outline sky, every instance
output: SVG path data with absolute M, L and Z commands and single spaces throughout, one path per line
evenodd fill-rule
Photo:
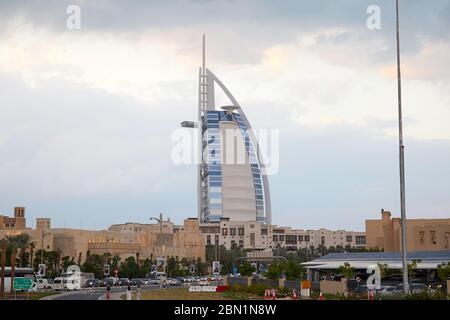
M 322 228 L 364 231 L 365 219 L 379 219 L 382 207 L 399 217 L 398 128 L 395 41 L 395 5 L 393 0 L 247 1 L 232 0 L 226 1 L 187 0 L 179 1 L 63 1 L 0 1 L 0 214 L 12 215 L 14 206 L 25 206 L 29 226 L 38 217 L 51 217 L 53 226 L 95 229 L 107 228 L 111 223 L 144 222 L 160 213 L 180 224 L 184 218 L 196 216 L 196 166 L 176 165 L 171 161 L 172 135 L 182 121 L 196 119 L 198 71 L 201 61 L 201 35 L 207 33 L 207 65 L 233 93 L 255 129 L 280 129 L 279 172 L 269 177 L 274 224 L 304 229 Z M 450 1 L 400 0 L 407 216 L 411 218 L 450 218 Z M 380 29 L 367 28 L 369 5 L 380 7 Z M 67 9 L 71 4 L 80 7 L 80 29 L 69 29 L 66 22 L 74 12 Z

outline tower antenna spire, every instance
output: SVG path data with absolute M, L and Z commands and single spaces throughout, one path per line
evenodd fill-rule
M 206 41 L 205 37 L 206 38 L 205 34 L 203 34 L 202 41 L 202 69 L 203 75 L 207 75 L 206 74 Z

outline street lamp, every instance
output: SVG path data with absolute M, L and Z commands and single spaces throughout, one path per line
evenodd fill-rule
M 398 0 L 396 0 L 396 33 L 397 55 L 397 78 L 398 100 L 398 109 L 399 131 L 399 154 L 400 188 L 400 196 L 402 232 L 402 264 L 404 293 L 407 294 L 409 290 L 407 261 L 406 226 L 406 215 L 405 192 L 405 180 L 404 157 L 403 131 L 402 118 L 401 72 L 400 55 L 400 47 L 399 24 L 399 5 Z
M 160 225 L 160 232 L 162 235 L 163 225 L 163 216 L 162 211 L 159 216 L 159 218 L 155 217 L 150 217 L 149 220 L 153 220 L 157 221 Z
M 51 234 L 52 233 L 45 232 L 43 229 L 41 232 L 41 264 L 44 264 L 44 237 Z
M 107 236 L 106 235 L 105 242 L 106 240 L 105 261 L 105 266 L 108 265 L 109 265 L 108 260 L 109 242 L 113 240 L 113 238 L 111 238 Z

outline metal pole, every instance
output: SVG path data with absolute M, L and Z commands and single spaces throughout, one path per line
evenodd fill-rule
M 406 232 L 407 234 L 406 225 L 406 216 L 405 193 L 405 183 L 404 160 L 403 128 L 402 125 L 402 111 L 401 88 L 401 80 L 400 57 L 400 50 L 399 27 L 399 7 L 398 0 L 396 0 L 396 29 L 397 51 L 397 74 L 398 96 L 398 107 L 399 129 L 399 156 L 400 178 L 400 198 L 401 210 L 402 232 L 402 259 L 403 279 L 404 293 L 408 294 L 409 290 L 408 285 L 407 249 Z
M 307 242 L 306 249 L 306 262 L 308 262 L 308 258 L 309 246 L 309 242 Z
M 42 230 L 41 237 L 41 264 L 43 264 L 44 256 L 44 230 Z

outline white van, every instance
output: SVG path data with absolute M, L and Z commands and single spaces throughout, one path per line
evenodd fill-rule
M 84 282 L 82 282 L 82 281 L 84 277 L 81 277 L 81 272 L 72 272 L 70 273 L 63 273 L 60 277 L 56 277 L 54 280 L 53 289 L 58 290 L 68 291 L 73 290 L 80 290 Z
M 47 279 L 37 276 L 36 279 L 36 288 L 37 290 L 41 290 L 52 289 L 53 287 L 51 282 Z

